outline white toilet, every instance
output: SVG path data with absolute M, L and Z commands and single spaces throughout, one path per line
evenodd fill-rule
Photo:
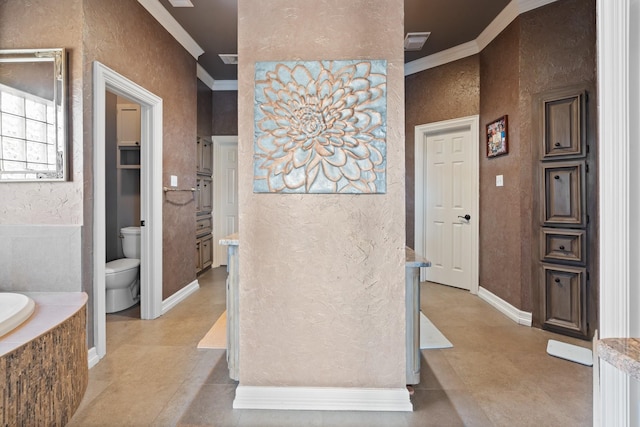
M 140 227 L 125 227 L 120 230 L 121 234 L 123 251 L 125 258 L 114 260 L 106 263 L 106 313 L 114 313 L 128 308 L 139 302 L 139 287 L 140 245 Z

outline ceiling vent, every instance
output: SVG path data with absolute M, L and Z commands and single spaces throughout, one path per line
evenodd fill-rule
M 225 64 L 236 65 L 238 64 L 238 55 L 236 54 L 218 54 L 221 59 Z
M 422 49 L 424 44 L 430 35 L 430 32 L 412 32 L 407 34 L 404 41 L 404 51 L 418 51 Z
M 194 7 L 194 6 L 190 0 L 168 0 L 170 4 L 174 7 Z

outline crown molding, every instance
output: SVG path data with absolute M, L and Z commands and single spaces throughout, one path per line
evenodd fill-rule
M 413 74 L 470 56 L 479 53 L 492 41 L 512 22 L 521 14 L 557 1 L 558 0 L 512 0 L 481 33 L 476 39 L 471 41 L 435 54 L 412 61 L 405 64 L 405 76 Z
M 212 90 L 213 90 L 215 83 L 215 81 L 205 69 L 198 63 L 196 64 L 197 68 L 197 78 L 199 79 L 207 86 Z
M 162 5 L 158 0 L 137 0 L 165 29 L 197 60 L 198 57 L 204 53 L 204 51 L 189 34 Z
M 212 88 L 213 91 L 237 91 L 238 89 L 238 81 L 236 80 L 216 80 Z
M 440 52 L 409 62 L 405 64 L 405 76 L 413 74 L 451 62 L 476 54 L 480 52 L 477 42 L 474 40 L 469 42 L 468 42 Z

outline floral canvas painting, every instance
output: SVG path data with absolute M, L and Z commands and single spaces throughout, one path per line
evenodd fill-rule
M 254 138 L 254 193 L 386 193 L 386 60 L 336 60 L 329 61 L 257 62 L 255 71 Z

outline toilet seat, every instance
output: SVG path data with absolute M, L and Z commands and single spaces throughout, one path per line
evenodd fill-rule
M 122 258 L 108 262 L 105 267 L 105 271 L 106 275 L 121 272 L 132 269 L 137 269 L 141 263 L 139 259 L 126 258 Z

